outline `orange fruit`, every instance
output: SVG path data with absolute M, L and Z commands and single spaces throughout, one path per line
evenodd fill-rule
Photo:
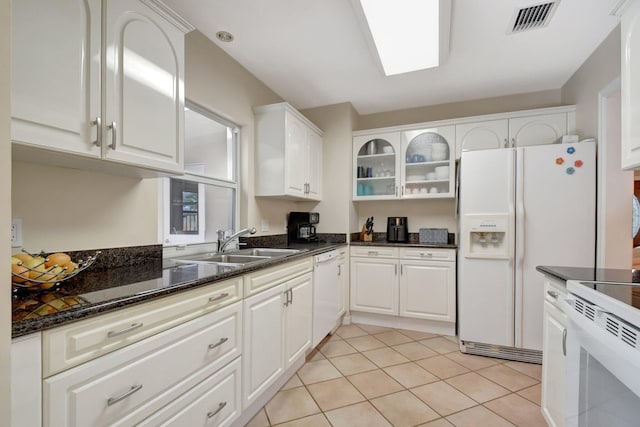
M 59 266 L 63 266 L 67 264 L 71 261 L 71 257 L 68 254 L 64 253 L 55 253 L 48 256 L 45 265 L 48 269 L 49 268 L 55 265 Z

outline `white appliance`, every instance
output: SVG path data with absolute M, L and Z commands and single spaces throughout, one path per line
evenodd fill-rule
M 339 284 L 338 258 L 339 254 L 339 250 L 333 250 L 314 257 L 313 284 L 313 321 L 312 348 L 315 348 L 323 338 L 337 328 L 339 322 L 342 296 Z
M 543 299 L 543 276 L 534 269 L 539 265 L 566 265 L 578 267 L 593 267 L 595 256 L 595 198 L 596 176 L 595 142 L 575 143 L 463 152 L 460 164 L 459 199 L 460 221 L 460 253 L 458 267 L 458 303 L 460 347 L 463 352 L 537 363 L 541 363 Z
M 640 309 L 640 284 L 626 284 L 567 281 L 568 294 L 564 308 L 568 318 L 566 338 L 566 380 L 567 388 L 565 412 L 565 427 L 594 427 L 606 426 L 627 427 L 638 426 L 640 418 Z

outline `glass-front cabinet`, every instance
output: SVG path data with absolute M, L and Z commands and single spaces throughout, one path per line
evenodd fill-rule
M 455 171 L 455 149 L 454 145 L 455 137 L 455 126 L 444 126 L 442 127 L 405 131 L 401 132 L 401 159 L 402 163 L 401 172 L 401 182 L 400 195 L 404 198 L 440 198 L 453 197 L 455 189 L 454 181 Z
M 445 198 L 454 196 L 455 156 L 455 126 L 445 126 L 443 127 L 354 136 L 353 144 L 353 200 L 386 200 L 402 198 Z
M 354 179 L 353 200 L 370 200 L 393 199 L 397 198 L 399 194 L 399 164 L 400 138 L 399 132 L 370 136 L 354 136 L 354 169 L 353 173 Z

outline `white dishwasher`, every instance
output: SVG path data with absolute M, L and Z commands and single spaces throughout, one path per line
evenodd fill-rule
M 340 316 L 341 302 L 342 297 L 339 282 L 338 260 L 339 254 L 339 250 L 333 250 L 314 257 L 313 282 L 313 323 L 312 348 L 316 347 L 320 341 L 336 327 Z

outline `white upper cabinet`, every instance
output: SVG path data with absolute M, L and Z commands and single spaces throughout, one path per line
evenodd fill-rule
M 566 113 L 553 114 L 525 117 L 513 118 L 509 120 L 509 125 L 510 147 L 520 147 L 536 145 L 544 145 L 553 143 L 568 133 L 568 118 Z
M 440 126 L 436 127 L 404 131 L 401 135 L 401 185 L 400 194 L 402 198 L 445 198 L 454 196 L 455 183 L 455 126 Z
M 105 158 L 120 162 L 149 166 L 155 169 L 183 172 L 184 73 L 184 34 L 174 24 L 142 2 L 126 0 L 107 0 L 106 5 L 106 46 L 104 70 L 106 95 L 105 134 L 103 145 Z
M 401 130 L 354 136 L 353 141 L 353 200 L 377 200 L 454 197 L 455 168 L 455 126 L 439 126 L 438 127 Z
M 501 148 L 506 147 L 509 143 L 509 119 L 501 119 L 499 120 L 493 120 L 456 125 L 456 158 L 460 158 L 462 151 L 468 151 Z
M 640 167 L 640 77 L 638 76 L 640 65 L 636 49 L 640 49 L 640 3 L 636 0 L 628 0 L 619 7 L 617 13 L 621 18 L 621 87 L 622 99 L 621 120 L 622 124 L 621 147 L 622 155 L 621 164 L 623 169 L 634 169 Z
M 12 130 L 12 139 L 21 144 L 44 147 L 55 150 L 95 157 L 100 157 L 100 149 L 95 143 L 101 130 L 94 121 L 101 116 L 100 96 L 101 40 L 101 4 L 100 0 L 80 1 L 52 0 L 48 1 L 20 0 L 12 4 L 12 82 L 11 86 Z
M 391 132 L 372 135 L 353 136 L 353 200 L 371 200 L 396 199 L 399 194 L 400 168 L 399 164 L 400 152 L 400 132 Z
M 302 200 L 321 200 L 322 194 L 322 132 L 312 123 L 287 103 L 280 103 L 254 108 L 256 123 L 256 155 L 255 159 L 256 175 L 256 196 L 266 196 Z
M 456 132 L 456 158 L 459 159 L 463 151 L 468 151 L 550 144 L 559 140 L 565 135 L 575 133 L 575 107 L 569 106 L 491 115 L 485 118 L 481 117 L 461 119 L 465 122 L 455 124 Z M 478 119 L 471 122 L 468 121 Z
M 12 92 L 12 139 L 20 146 L 37 147 L 60 152 L 93 157 L 161 172 L 183 172 L 184 70 L 184 33 L 192 28 L 160 3 L 151 0 L 141 1 L 112 0 L 106 1 L 20 0 L 13 7 Z

